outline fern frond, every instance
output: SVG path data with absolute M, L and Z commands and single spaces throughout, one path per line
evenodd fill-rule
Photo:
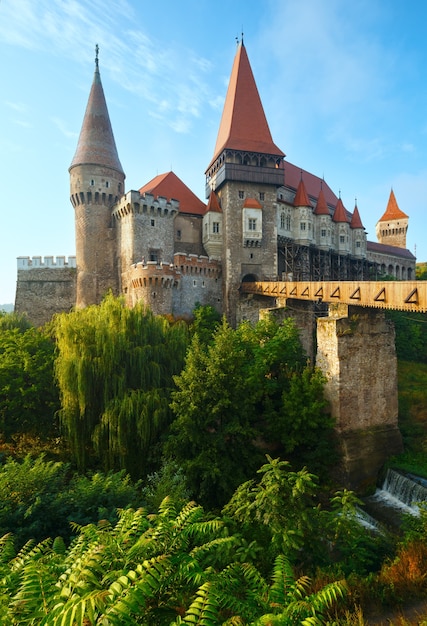
M 188 609 L 179 622 L 175 622 L 175 624 L 190 624 L 194 626 L 217 626 L 219 622 L 218 609 L 218 599 L 214 591 L 211 583 L 207 582 L 200 586 L 196 593 L 196 596 Z
M 0 563 L 8 563 L 14 558 L 16 554 L 14 544 L 14 539 L 13 534 L 10 532 L 3 535 L 0 539 Z
M 284 607 L 289 600 L 289 597 L 294 595 L 296 584 L 294 573 L 290 562 L 288 558 L 282 554 L 276 557 L 274 564 L 272 576 L 273 581 L 269 591 L 269 598 L 271 603 L 277 606 Z

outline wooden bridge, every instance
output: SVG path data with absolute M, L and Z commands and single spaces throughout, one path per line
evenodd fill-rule
M 266 281 L 268 282 L 244 282 L 240 285 L 242 293 L 273 297 L 279 299 L 293 299 L 331 303 L 342 303 L 355 306 L 416 312 L 427 312 L 427 281 L 346 281 L 294 282 L 290 281 L 282 282 Z

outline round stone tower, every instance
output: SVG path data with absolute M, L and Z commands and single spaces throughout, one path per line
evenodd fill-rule
M 70 177 L 70 198 L 75 210 L 77 282 L 76 307 L 83 307 L 100 302 L 108 290 L 118 294 L 119 282 L 116 255 L 116 236 L 111 214 L 111 209 L 124 192 L 125 175 L 118 156 L 99 71 L 97 45 L 96 52 L 94 77 L 75 154 L 69 169 Z

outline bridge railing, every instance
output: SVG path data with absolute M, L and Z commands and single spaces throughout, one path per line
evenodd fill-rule
M 417 312 L 427 312 L 427 281 L 321 281 L 317 282 L 305 281 L 298 282 L 292 281 L 264 281 L 260 282 L 245 282 L 241 284 L 240 292 L 255 294 L 262 296 L 274 297 L 278 299 L 295 299 L 331 303 L 344 303 L 349 305 L 376 308 L 401 310 Z

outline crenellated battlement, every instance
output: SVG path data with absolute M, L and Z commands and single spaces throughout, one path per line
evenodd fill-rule
M 199 274 L 214 278 L 219 278 L 221 274 L 221 263 L 218 261 L 209 259 L 209 257 L 192 254 L 174 253 L 174 265 L 177 271 L 178 269 L 182 275 L 187 274 Z
M 179 210 L 179 201 L 173 199 L 169 200 L 161 196 L 156 197 L 152 194 L 148 193 L 141 194 L 137 191 L 131 190 L 122 196 L 114 207 L 112 214 L 114 219 L 119 220 L 129 215 L 141 215 L 160 216 L 165 217 L 169 216 L 173 217 Z
M 76 256 L 71 256 L 67 257 L 63 256 L 44 256 L 46 257 L 36 256 L 31 257 L 27 256 L 21 256 L 17 258 L 17 266 L 18 270 L 25 270 L 47 268 L 51 269 L 76 268 Z

